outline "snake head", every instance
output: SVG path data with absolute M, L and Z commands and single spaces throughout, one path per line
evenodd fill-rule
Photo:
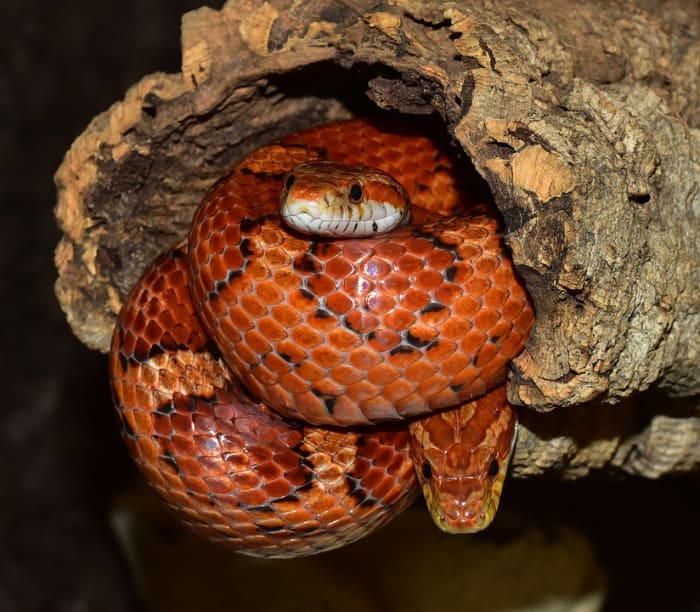
M 377 169 L 364 166 L 347 166 L 332 162 L 314 160 L 297 165 L 284 179 L 280 199 L 280 214 L 285 223 L 290 227 L 306 234 L 335 237 L 361 237 L 372 236 L 387 232 L 403 225 L 409 220 L 410 204 L 408 196 L 402 185 L 389 175 Z
M 514 411 L 507 401 L 504 389 L 501 387 L 478 399 L 464 404 L 457 408 L 419 419 L 408 426 L 411 437 L 411 454 L 427 506 L 436 525 L 443 531 L 449 533 L 474 533 L 482 530 L 490 524 L 496 514 L 516 434 L 517 421 Z

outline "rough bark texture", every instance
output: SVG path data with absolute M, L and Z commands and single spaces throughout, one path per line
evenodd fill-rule
M 160 249 L 183 234 L 198 200 L 224 167 L 258 146 L 294 129 L 384 108 L 408 115 L 436 115 L 435 129 L 450 135 L 488 182 L 506 225 L 508 246 L 534 300 L 538 319 L 525 351 L 514 363 L 509 392 L 513 400 L 547 415 L 524 409 L 514 466 L 516 476 L 556 470 L 573 477 L 608 465 L 652 477 L 700 465 L 700 415 L 692 396 L 699 393 L 700 280 L 698 226 L 700 211 L 700 50 L 698 5 L 680 2 L 645 3 L 645 8 L 626 2 L 470 2 L 268 1 L 229 2 L 221 11 L 201 9 L 184 16 L 182 75 L 149 75 L 128 91 L 124 100 L 96 118 L 73 145 L 57 173 L 58 203 L 56 212 L 64 235 L 56 251 L 57 293 L 75 334 L 90 347 L 106 351 L 115 317 L 132 283 Z

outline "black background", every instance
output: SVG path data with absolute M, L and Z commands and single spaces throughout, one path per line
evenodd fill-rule
M 35 3 L 19 0 L 3 0 L 0 10 L 0 226 L 1 386 L 5 391 L 0 416 L 0 610 L 136 610 L 140 605 L 106 519 L 113 497 L 136 478 L 117 433 L 108 396 L 105 356 L 89 351 L 72 336 L 54 296 L 53 251 L 60 235 L 53 218 L 55 191 L 52 176 L 73 139 L 84 130 L 91 118 L 122 97 L 127 88 L 149 72 L 179 70 L 179 22 L 181 14 L 203 3 L 183 0 L 104 0 L 92 3 L 73 1 Z M 565 518 L 589 535 L 610 578 L 609 610 L 700 610 L 698 567 L 700 505 L 697 477 L 657 482 L 629 479 L 594 478 L 579 483 L 509 482 L 509 504 L 519 505 L 543 521 Z

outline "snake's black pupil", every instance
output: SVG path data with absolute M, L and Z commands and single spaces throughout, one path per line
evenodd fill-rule
M 422 465 L 422 474 L 424 479 L 429 480 L 432 478 L 432 471 L 430 463 L 426 460 L 425 460 Z
M 289 190 L 294 183 L 295 181 L 295 176 L 291 173 L 287 178 L 285 182 L 285 190 Z
M 499 464 L 497 460 L 493 459 L 490 463 L 489 465 L 488 472 L 489 477 L 495 477 L 499 472 Z
M 362 190 L 361 186 L 357 184 L 353 184 L 350 189 L 349 195 L 352 201 L 358 201 L 361 199 L 362 195 Z

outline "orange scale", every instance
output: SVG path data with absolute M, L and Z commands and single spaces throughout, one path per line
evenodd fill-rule
M 409 277 L 401 273 L 393 273 L 381 281 L 379 285 L 386 293 L 394 295 L 400 294 L 408 290 L 411 285 Z
M 302 322 L 302 318 L 299 313 L 286 303 L 283 303 L 272 306 L 270 310 L 271 314 L 277 322 L 278 322 L 286 328 L 289 328 Z
M 408 288 L 399 299 L 399 304 L 404 308 L 410 311 L 419 311 L 429 304 L 430 300 L 429 294 L 422 290 L 412 288 Z
M 376 385 L 373 384 L 366 380 L 361 380 L 346 387 L 346 394 L 351 398 L 358 402 L 376 397 L 380 393 Z
M 506 301 L 510 295 L 510 293 L 507 288 L 496 286 L 492 286 L 484 295 L 483 300 L 485 306 L 492 308 L 500 308 Z
M 367 346 L 379 353 L 389 351 L 397 347 L 401 342 L 401 335 L 393 331 L 381 329 L 371 333 L 368 338 Z
M 279 257 L 283 258 L 286 263 L 281 265 L 286 265 L 291 259 L 287 253 L 287 249 L 273 249 L 269 247 L 277 247 L 283 243 L 285 234 L 276 228 L 265 225 L 261 227 L 261 243 L 269 249 L 268 253 L 274 251 Z
M 474 267 L 479 273 L 483 274 L 488 275 L 492 274 L 495 269 L 498 268 L 500 262 L 498 258 L 491 256 L 485 255 L 480 258 L 474 263 Z
M 251 348 L 244 343 L 238 343 L 236 347 L 237 354 L 239 363 L 240 362 L 251 364 L 259 363 L 260 359 L 258 353 L 254 352 Z
M 342 287 L 345 292 L 352 297 L 359 298 L 374 290 L 376 284 L 370 280 L 360 276 L 352 275 L 344 280 L 342 283 Z
M 378 279 L 382 278 L 391 272 L 391 267 L 385 260 L 375 257 L 374 257 L 363 263 L 361 267 L 363 274 L 372 279 Z
M 463 337 L 460 343 L 460 348 L 465 354 L 476 356 L 479 352 L 481 348 L 487 340 L 487 335 L 482 331 L 476 330 L 472 330 Z
M 327 261 L 337 256 L 340 252 L 339 246 L 331 242 L 317 242 L 312 244 L 311 250 L 312 254 L 320 261 Z
M 473 262 L 483 255 L 483 250 L 477 245 L 473 244 L 469 242 L 465 242 L 459 247 L 458 251 L 460 258 L 464 261 L 469 262 Z
M 521 329 L 529 331 L 534 322 L 534 314 L 532 310 L 528 308 L 524 308 L 519 314 L 516 318 L 514 322 L 515 326 Z
M 291 485 L 283 478 L 278 478 L 263 485 L 264 490 L 268 496 L 274 499 L 284 497 L 291 493 Z
M 390 240 L 388 240 L 375 246 L 375 254 L 380 257 L 388 261 L 394 261 L 401 257 L 406 251 L 405 247 L 398 243 Z
M 423 260 L 420 258 L 410 254 L 405 254 L 397 259 L 395 263 L 396 268 L 404 275 L 408 276 L 416 273 L 423 269 L 424 265 Z
M 354 306 L 354 302 L 346 295 L 342 293 L 334 293 L 327 296 L 325 303 L 327 308 L 339 315 L 345 314 L 351 311 Z M 334 285 L 331 290 L 336 288 Z
M 386 361 L 396 367 L 403 369 L 415 363 L 423 357 L 423 353 L 415 348 L 402 345 L 400 349 L 389 353 Z
M 224 235 L 225 243 L 229 245 L 234 245 L 238 244 L 241 240 L 241 234 L 239 225 L 235 225 L 229 222 L 224 230 Z
M 474 276 L 468 280 L 466 284 L 467 291 L 473 295 L 477 296 L 481 296 L 485 294 L 487 290 L 491 287 L 491 282 L 488 277 L 482 276 Z
M 396 331 L 404 331 L 412 326 L 416 321 L 416 316 L 414 313 L 407 310 L 397 308 L 384 315 L 382 322 L 388 329 Z
M 437 342 L 433 343 L 427 348 L 425 350 L 425 356 L 435 363 L 441 363 L 448 357 L 454 353 L 457 348 L 456 343 L 441 337 Z
M 346 352 L 359 346 L 362 341 L 357 335 L 345 329 L 340 328 L 332 330 L 328 334 L 328 340 L 332 346 L 341 351 Z
M 396 409 L 402 417 L 416 416 L 417 415 L 425 414 L 427 410 L 425 399 L 421 395 L 415 392 L 408 396 L 401 398 L 395 402 Z
M 334 398 L 342 394 L 344 390 L 343 387 L 330 378 L 325 377 L 313 382 L 310 390 L 321 397 L 330 397 Z
M 331 417 L 323 399 L 318 397 L 311 391 L 294 394 L 294 404 L 297 408 L 295 411 L 288 408 L 285 412 L 291 416 L 297 415 L 307 422 L 314 424 L 334 424 L 341 421 L 336 418 L 337 412 L 334 408 L 333 417 Z
M 259 281 L 271 278 L 271 270 L 267 263 L 262 259 L 255 259 L 250 261 L 249 261 L 244 273 L 247 278 Z
M 501 311 L 503 317 L 512 320 L 514 320 L 522 313 L 525 306 L 525 301 L 514 298 L 511 298 L 502 306 Z
M 401 375 L 401 371 L 392 365 L 386 364 L 381 364 L 367 372 L 367 380 L 373 384 L 379 386 L 387 385 L 397 380 Z
M 337 317 L 333 316 L 327 310 L 319 309 L 314 312 L 306 315 L 306 322 L 321 333 L 325 332 L 329 332 L 337 327 L 339 322 Z
M 471 225 L 464 231 L 463 236 L 464 240 L 474 243 L 480 243 L 488 239 L 491 233 L 486 229 L 482 227 L 475 225 Z
M 299 363 L 308 357 L 306 351 L 295 342 L 289 339 L 282 339 L 277 345 L 277 353 L 284 358 L 287 362 L 295 364 Z
M 292 270 L 283 268 L 275 271 L 273 277 L 274 283 L 283 291 L 297 290 L 301 283 L 299 276 Z
M 467 294 L 457 300 L 454 305 L 453 308 L 455 315 L 468 319 L 472 319 L 482 308 L 482 304 L 480 299 L 471 295 Z
M 307 312 L 316 310 L 319 306 L 319 300 L 312 294 L 305 290 L 296 290 L 290 292 L 287 297 L 289 304 L 299 312 Z
M 464 289 L 456 284 L 450 283 L 444 283 L 437 288 L 434 294 L 436 301 L 449 307 L 463 295 L 464 295 Z
M 370 332 L 375 329 L 379 324 L 379 320 L 376 316 L 362 312 L 358 310 L 354 310 L 345 317 L 344 325 L 358 334 L 365 334 Z
M 324 339 L 323 335 L 318 332 L 308 325 L 303 324 L 295 327 L 291 330 L 291 338 L 301 347 L 307 349 L 313 348 L 323 343 Z
M 315 381 L 324 378 L 327 374 L 326 370 L 312 361 L 306 361 L 296 366 L 295 371 L 297 375 L 308 381 Z
M 360 241 L 350 241 L 343 244 L 343 255 L 349 262 L 358 262 L 372 255 L 372 247 Z
M 352 350 L 348 359 L 352 366 L 361 370 L 368 370 L 378 365 L 383 362 L 384 358 L 375 351 L 365 347 L 362 347 Z
M 312 358 L 316 363 L 318 365 L 323 368 L 331 368 L 339 365 L 344 362 L 342 354 L 335 349 L 329 346 L 321 346 L 314 349 L 311 353 Z
M 443 282 L 443 274 L 434 270 L 424 270 L 416 274 L 413 285 L 418 288 L 427 291 L 432 290 L 440 286 Z
M 203 293 L 210 293 L 214 290 L 215 284 L 213 273 L 208 265 L 200 266 L 199 273 L 197 277 L 197 281 L 203 289 Z
M 353 265 L 343 257 L 335 257 L 326 263 L 325 268 L 326 273 L 330 276 L 337 279 L 343 279 L 350 275 L 355 269 Z
M 455 263 L 455 258 L 451 252 L 440 249 L 433 249 L 428 255 L 426 259 L 427 266 L 437 270 L 444 270 Z
M 284 293 L 274 281 L 268 280 L 257 283 L 256 293 L 265 304 L 272 305 L 283 303 Z
M 522 335 L 516 331 L 500 338 L 499 341 L 500 348 L 503 353 L 512 357 L 518 354 L 522 349 L 524 345 L 524 340 Z
M 365 418 L 371 422 L 391 420 L 395 420 L 400 417 L 393 402 L 380 395 L 379 395 L 359 401 L 360 408 Z
M 514 284 L 517 284 L 514 277 L 514 272 L 512 267 L 501 260 L 499 267 L 492 272 L 491 275 L 494 285 L 504 286 L 508 287 Z
M 326 296 L 337 289 L 337 283 L 329 276 L 325 274 L 316 274 L 306 279 L 306 286 L 311 292 L 320 297 Z
M 487 308 L 482 308 L 474 317 L 474 328 L 486 331 L 490 330 L 495 325 L 496 325 L 501 318 L 500 312 L 498 310 Z
M 363 373 L 356 368 L 344 364 L 334 368 L 329 372 L 329 376 L 338 383 L 344 385 L 349 385 L 363 379 Z
M 380 315 L 391 310 L 395 305 L 395 301 L 392 296 L 384 292 L 378 292 L 372 291 L 363 298 L 365 307 L 374 313 Z
M 494 342 L 499 342 L 510 334 L 513 329 L 513 325 L 511 321 L 501 318 L 494 326 L 489 329 L 489 339 Z
M 245 341 L 251 349 L 259 355 L 262 355 L 272 350 L 272 345 L 258 330 L 254 329 L 246 332 L 244 336 Z
M 454 317 L 445 322 L 440 329 L 441 338 L 445 338 L 449 340 L 458 340 L 464 337 L 468 333 L 471 328 L 471 321 L 462 317 Z
M 404 374 L 405 378 L 411 381 L 418 383 L 435 374 L 438 370 L 437 366 L 427 360 L 422 360 L 414 363 L 405 369 Z
M 501 351 L 497 345 L 493 343 L 487 342 L 483 346 L 480 350 L 477 357 L 476 362 L 476 366 L 480 368 L 484 368 L 491 360 L 497 357 Z
M 268 311 L 266 307 L 257 295 L 244 295 L 239 300 L 240 307 L 236 306 L 232 306 L 230 309 L 231 316 L 233 319 L 233 311 L 238 312 L 239 308 L 242 308 L 251 324 L 245 323 L 246 328 L 252 325 L 252 319 L 266 315 Z
M 250 369 L 250 374 L 261 383 L 264 385 L 274 385 L 277 381 L 278 376 L 267 368 L 260 362 L 252 365 Z
M 264 317 L 257 321 L 257 329 L 269 340 L 275 342 L 281 341 L 287 337 L 287 332 L 281 324 L 275 320 L 269 317 Z
M 415 385 L 404 379 L 399 379 L 386 385 L 383 390 L 383 396 L 390 402 L 394 403 L 407 396 L 415 391 Z
M 472 364 L 472 357 L 461 353 L 457 353 L 450 356 L 440 364 L 440 372 L 448 377 L 453 377 L 462 372 Z
M 265 366 L 271 371 L 279 375 L 288 373 L 292 370 L 290 364 L 277 354 L 272 352 L 266 354 L 262 360 Z
M 425 378 L 418 384 L 417 391 L 422 396 L 429 399 L 445 390 L 449 386 L 450 382 L 446 377 L 439 374 L 440 373 L 435 373 L 435 374 Z
M 433 254 L 437 251 L 431 241 L 423 238 L 414 237 L 405 241 L 405 246 L 407 253 L 409 253 L 413 256 L 420 258 Z

